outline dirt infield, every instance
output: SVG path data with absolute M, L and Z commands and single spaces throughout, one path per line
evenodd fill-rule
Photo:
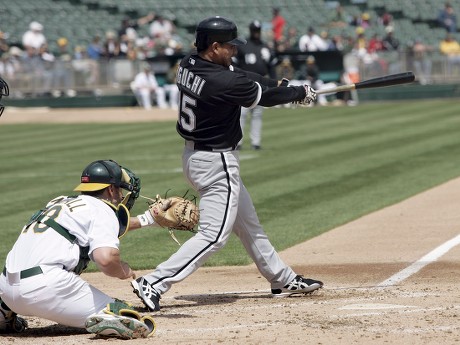
M 202 268 L 181 283 L 174 286 L 162 299 L 162 310 L 154 315 L 158 329 L 153 338 L 129 341 L 130 344 L 293 344 L 460 344 L 460 311 L 459 274 L 460 270 L 459 201 L 460 179 L 456 179 L 404 201 L 351 222 L 281 253 L 282 258 L 298 272 L 325 281 L 325 287 L 313 295 L 280 299 L 269 298 L 268 285 L 254 266 L 234 267 Z M 27 317 L 31 328 L 19 336 L 1 336 L 0 344 L 102 344 L 123 342 L 116 339 L 99 339 L 82 331 L 60 326 L 42 319 Z M 131 291 L 129 282 L 106 277 L 98 272 L 82 275 L 98 288 L 140 306 L 140 302 Z M 90 119 L 110 117 L 117 113 L 144 118 L 146 114 L 141 110 L 123 109 L 95 111 L 98 115 L 87 115 Z M 176 114 L 160 112 L 143 119 L 147 121 L 163 118 L 175 118 Z M 70 118 L 68 109 L 63 115 L 48 109 L 53 116 Z M 7 113 L 2 122 L 14 113 Z M 147 273 L 139 270 L 138 275 Z

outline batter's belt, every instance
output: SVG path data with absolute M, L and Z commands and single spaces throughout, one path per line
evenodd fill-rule
M 186 140 L 185 142 L 185 146 L 190 149 L 195 150 L 202 151 L 219 152 L 223 152 L 232 151 L 236 149 L 236 145 L 234 146 L 229 147 L 225 148 L 214 148 L 204 144 L 196 143 L 192 141 Z

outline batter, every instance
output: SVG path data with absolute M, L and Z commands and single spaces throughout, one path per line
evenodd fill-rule
M 237 235 L 262 274 L 271 285 L 273 297 L 284 297 L 296 293 L 309 293 L 322 287 L 323 283 L 317 280 L 303 278 L 282 261 L 267 237 L 259 221 L 251 198 L 241 179 L 237 146 L 242 137 L 240 122 L 241 107 L 253 108 L 259 105 L 267 107 L 290 102 L 308 104 L 316 99 L 315 92 L 309 86 L 278 87 L 279 82 L 254 73 L 235 68 L 230 64 L 237 51 L 236 46 L 247 43 L 244 39 L 238 38 L 236 25 L 230 20 L 219 16 L 207 18 L 198 24 L 196 32 L 196 51 L 184 57 L 177 72 L 177 85 L 180 91 L 180 107 L 177 131 L 185 141 L 183 156 L 183 171 L 189 182 L 199 194 L 201 215 L 198 233 L 182 245 L 179 250 L 152 272 L 131 282 L 135 292 L 152 312 L 160 309 L 159 299 L 173 284 L 181 281 L 198 269 L 209 257 L 225 245 L 232 231 Z

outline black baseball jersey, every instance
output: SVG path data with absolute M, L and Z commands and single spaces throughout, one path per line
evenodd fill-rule
M 177 71 L 176 82 L 179 89 L 179 117 L 176 128 L 178 132 L 183 138 L 208 149 L 219 149 L 234 148 L 242 138 L 242 133 L 240 125 L 240 119 L 241 107 L 251 108 L 256 106 L 257 104 L 270 107 L 279 104 L 302 100 L 307 95 L 303 86 L 277 87 L 278 83 L 277 79 L 270 79 L 253 72 L 243 70 L 234 66 L 227 67 L 202 59 L 198 54 L 192 53 L 183 58 Z
M 261 96 L 261 86 L 252 80 L 248 79 L 245 74 L 203 59 L 194 53 L 183 58 L 178 69 L 176 80 L 180 93 L 180 102 L 179 117 L 177 125 L 177 131 L 184 139 L 216 149 L 221 149 L 236 146 L 242 137 L 240 125 L 240 106 L 252 107 L 257 104 Z
M 238 46 L 238 52 L 236 56 L 236 61 L 237 66 L 245 70 L 260 74 L 260 75 L 267 76 L 275 77 L 274 72 L 274 67 L 276 64 L 277 59 L 270 49 L 263 41 L 259 40 L 252 39 L 248 39 L 247 44 Z

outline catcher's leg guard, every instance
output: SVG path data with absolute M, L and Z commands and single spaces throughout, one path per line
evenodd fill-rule
M 26 320 L 18 316 L 15 312 L 11 311 L 9 307 L 0 299 L 0 333 L 19 333 L 24 331 L 28 326 L 28 324 Z
M 108 304 L 106 308 L 100 313 L 92 315 L 86 320 L 85 327 L 88 332 L 107 337 L 118 337 L 124 339 L 145 338 L 153 335 L 156 330 L 156 325 L 154 319 L 150 316 L 142 316 L 128 304 L 120 301 L 115 301 L 115 302 Z

